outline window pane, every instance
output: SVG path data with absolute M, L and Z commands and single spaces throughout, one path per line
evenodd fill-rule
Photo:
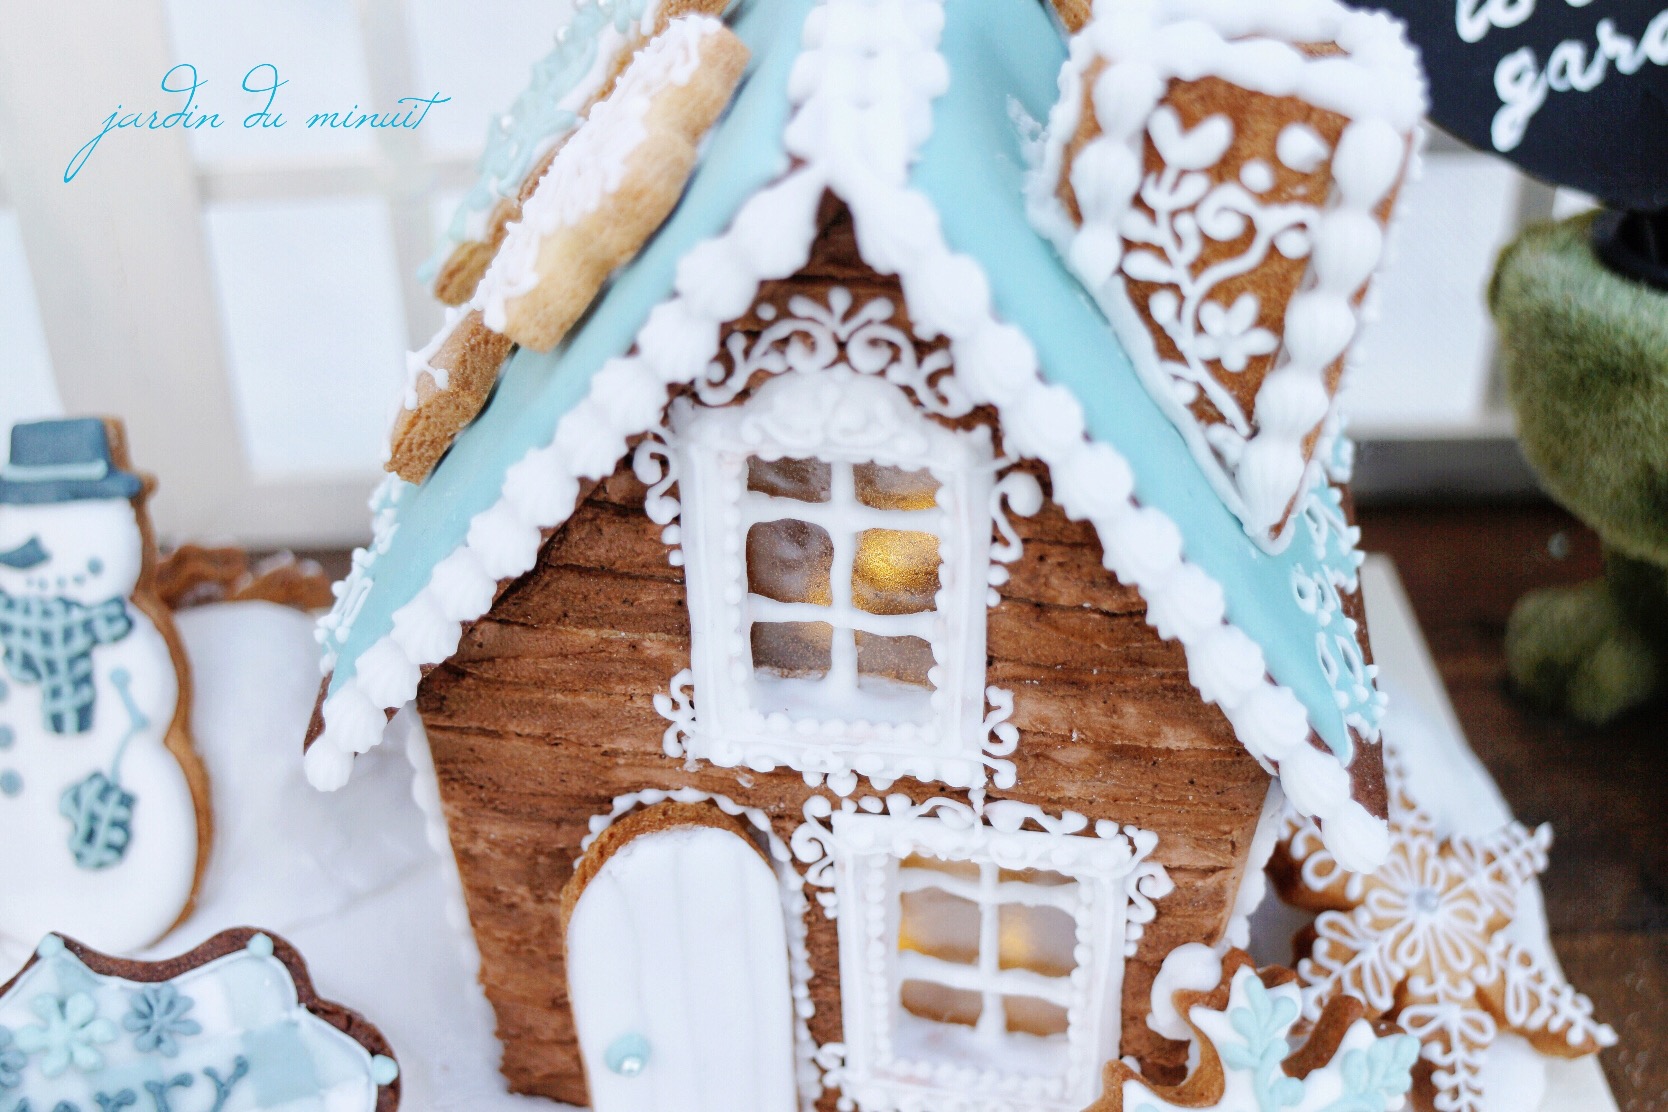
M 789 623 L 754 623 L 751 630 L 751 643 L 755 670 L 783 677 L 822 678 L 830 670 L 832 627 L 826 623 Z
M 860 630 L 855 633 L 857 653 L 857 668 L 860 676 L 886 679 L 905 684 L 930 688 L 929 672 L 935 662 L 931 645 L 924 639 L 913 636 L 892 637 L 872 634 Z
M 901 892 L 900 905 L 899 950 L 921 953 L 950 962 L 972 965 L 978 962 L 980 929 L 980 911 L 976 903 L 935 888 Z
M 260 478 L 300 474 L 373 474 L 379 471 L 390 410 L 403 375 L 406 342 L 391 222 L 386 202 L 377 197 L 347 196 L 311 200 L 220 203 L 206 207 L 207 248 L 220 302 L 232 384 L 250 464 Z
M 1007 1031 L 1043 1037 L 1064 1036 L 1068 1030 L 1068 1015 L 1065 1009 L 1054 1003 L 1031 997 L 1015 996 L 1003 1000 Z
M 934 508 L 939 484 L 927 469 L 911 471 L 885 465 L 866 463 L 854 467 L 855 489 L 859 501 L 873 508 L 891 510 L 921 510 Z
M 1041 887 L 1056 887 L 1076 883 L 1072 878 L 1051 870 L 1030 868 L 1022 870 L 1002 869 L 999 874 L 999 882 L 1014 882 Z
M 787 498 L 810 503 L 828 502 L 831 483 L 831 465 L 821 460 L 782 459 L 769 462 L 753 456 L 748 461 L 748 490 L 776 497 Z
M 979 993 L 947 987 L 930 982 L 912 980 L 903 982 L 900 992 L 900 1001 L 904 1010 L 917 1017 L 935 1022 L 975 1026 L 982 1011 L 983 1000 Z
M 859 608 L 871 614 L 890 615 L 926 612 L 933 609 L 940 584 L 939 573 L 940 557 L 937 537 L 926 532 L 883 529 L 868 529 L 859 534 L 857 551 L 852 573 L 853 602 Z
M 779 602 L 804 603 L 826 606 L 831 603 L 830 572 L 833 556 L 833 545 L 828 533 L 820 526 L 792 519 L 753 524 L 747 535 L 746 557 L 749 591 Z
M 1011 903 L 1005 903 L 999 908 L 1000 969 L 1020 968 L 1055 977 L 1067 976 L 1075 967 L 1076 925 L 1072 916 L 1059 908 Z
M 912 855 L 902 862 L 900 868 L 904 870 L 922 870 L 939 873 L 976 883 L 980 877 L 980 868 L 977 863 L 966 860 L 950 860 L 921 855 Z

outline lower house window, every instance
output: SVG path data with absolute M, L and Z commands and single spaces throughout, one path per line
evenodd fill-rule
M 965 805 L 936 800 L 912 813 L 836 812 L 826 843 L 834 864 L 835 907 L 839 922 L 845 1058 L 835 1079 L 847 1097 L 866 1110 L 932 1107 L 941 1099 L 963 1109 L 1062 1111 L 1080 1109 L 1099 1097 L 1102 1066 L 1118 1054 L 1124 961 L 1147 916 L 1130 908 L 1135 881 L 1158 866 L 1142 861 L 1155 842 L 1150 835 L 1108 827 L 1093 835 L 987 825 Z

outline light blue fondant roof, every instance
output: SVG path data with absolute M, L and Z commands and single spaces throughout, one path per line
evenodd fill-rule
M 978 259 L 989 278 L 998 315 L 1024 330 L 1038 351 L 1044 375 L 1079 398 L 1091 437 L 1110 443 L 1132 465 L 1138 501 L 1161 510 L 1180 527 L 1186 556 L 1223 585 L 1229 619 L 1262 646 L 1270 675 L 1301 699 L 1317 732 L 1347 764 L 1352 748 L 1343 712 L 1317 655 L 1315 618 L 1300 608 L 1291 584 L 1302 563 L 1315 564 L 1313 547 L 1303 538 L 1273 556 L 1256 545 L 1215 494 L 1181 436 L 1146 392 L 1101 311 L 1026 218 L 1024 191 L 1026 167 L 1013 108 L 1043 121 L 1056 96 L 1066 47 L 1044 3 L 1028 0 L 946 0 L 941 52 L 949 64 L 950 88 L 935 104 L 933 131 L 914 170 L 912 184 L 935 201 L 950 248 Z M 426 585 L 432 567 L 463 542 L 472 518 L 497 500 L 507 469 L 531 449 L 548 443 L 558 420 L 587 393 L 591 379 L 608 359 L 627 351 L 652 308 L 671 294 L 676 264 L 692 246 L 723 231 L 744 201 L 789 166 L 780 140 L 789 111 L 785 86 L 811 0 L 750 0 L 731 21 L 753 54 L 752 69 L 730 113 L 715 131 L 683 202 L 649 246 L 617 275 L 595 309 L 563 345 L 547 355 L 520 349 L 509 361 L 491 403 L 422 486 L 400 499 L 397 531 L 375 567 L 375 584 L 338 655 L 331 691 L 353 676 L 356 657 L 391 631 L 393 614 Z M 1328 556 L 1346 568 L 1350 553 L 1334 544 Z

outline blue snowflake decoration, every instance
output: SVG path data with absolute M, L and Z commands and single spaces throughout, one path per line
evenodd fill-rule
M 143 986 L 138 992 L 130 993 L 131 1008 L 123 1020 L 123 1027 L 134 1034 L 134 1047 L 142 1053 L 155 1053 L 171 1058 L 179 1055 L 179 1038 L 201 1034 L 202 1028 L 197 1021 L 186 1016 L 195 1004 L 191 997 L 181 993 L 170 982 Z
M 12 1089 L 20 1086 L 22 1072 L 27 1064 L 28 1056 L 21 1050 L 16 1047 L 11 1031 L 4 1027 L 0 1027 L 0 1090 Z
M 114 1023 L 97 1015 L 97 1004 L 88 993 L 73 993 L 65 997 L 43 994 L 33 1000 L 32 1009 L 43 1023 L 22 1028 L 15 1033 L 15 1045 L 27 1055 L 42 1054 L 38 1069 L 45 1078 L 56 1078 L 72 1066 L 78 1071 L 89 1073 L 103 1069 L 104 1057 L 98 1047 L 115 1041 L 117 1033 Z

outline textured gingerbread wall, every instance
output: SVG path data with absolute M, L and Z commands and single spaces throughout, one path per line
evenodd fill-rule
M 800 823 L 808 790 L 797 772 L 746 775 L 707 766 L 692 769 L 662 754 L 663 721 L 651 701 L 689 661 L 681 571 L 668 565 L 659 529 L 640 513 L 644 489 L 624 466 L 594 490 L 544 549 L 538 566 L 504 592 L 490 615 L 467 632 L 455 657 L 425 678 L 417 701 L 430 735 L 452 836 L 483 958 L 483 981 L 496 1010 L 512 1087 L 583 1105 L 587 1101 L 567 1005 L 559 928 L 560 900 L 591 816 L 608 813 L 614 797 L 649 787 L 694 787 L 764 809 L 785 841 Z M 1104 570 L 1092 528 L 1069 521 L 1049 502 L 1035 518 L 1017 520 L 1025 551 L 988 622 L 989 682 L 1014 690 L 1020 741 L 1018 799 L 1144 827 L 1160 834 L 1157 855 L 1178 883 L 1128 968 L 1124 998 L 1125 1050 L 1174 1067 L 1177 1047 L 1163 1045 L 1143 1024 L 1152 977 L 1165 953 L 1183 941 L 1215 941 L 1225 922 L 1268 782 L 1218 711 L 1201 703 L 1188 680 L 1185 656 L 1147 627 L 1140 598 Z M 813 1034 L 820 1043 L 840 1039 L 835 926 L 813 907 L 808 936 L 815 969 Z M 773 288 L 773 300 L 808 291 L 821 299 L 829 277 L 859 278 L 867 293 L 886 291 L 885 280 L 857 273 L 847 222 L 831 209 L 830 229 L 805 279 Z M 950 792 L 906 781 L 893 788 L 921 799 Z

